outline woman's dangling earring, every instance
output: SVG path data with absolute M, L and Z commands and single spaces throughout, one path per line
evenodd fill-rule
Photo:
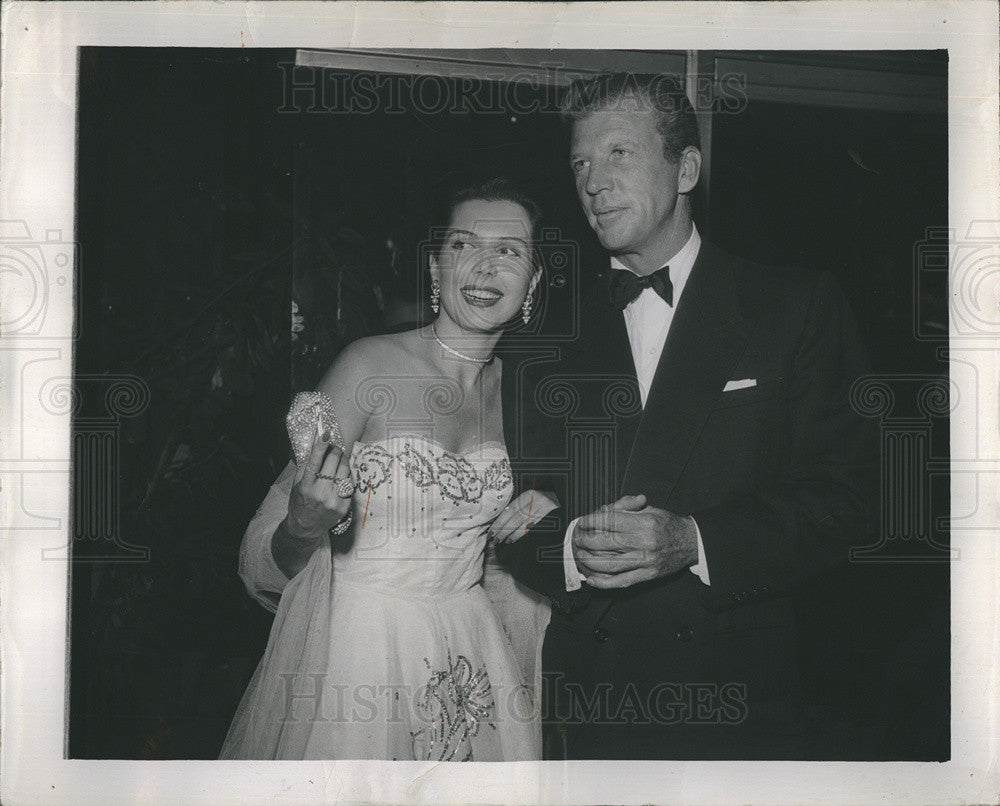
M 430 302 L 431 308 L 434 314 L 438 314 L 440 305 L 440 282 L 435 278 L 432 280 Z
M 531 316 L 531 312 L 533 301 L 532 296 L 532 292 L 529 292 L 526 297 L 522 306 L 522 319 L 525 325 L 529 322 Z

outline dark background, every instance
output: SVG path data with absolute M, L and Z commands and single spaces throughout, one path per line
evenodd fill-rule
M 503 172 L 526 179 L 543 205 L 546 222 L 579 254 L 578 270 L 550 271 L 545 301 L 548 323 L 557 329 L 580 285 L 592 283 L 607 263 L 579 210 L 565 163 L 560 123 L 547 102 L 537 114 L 427 114 L 406 105 L 394 113 L 351 114 L 290 108 L 285 90 L 295 51 L 83 48 L 80 57 L 78 208 L 78 334 L 75 372 L 82 395 L 73 426 L 79 438 L 101 414 L 102 389 L 124 375 L 138 376 L 149 388 L 149 406 L 117 421 L 108 482 L 116 489 L 117 521 L 92 529 L 94 460 L 86 439 L 75 439 L 69 756 L 75 758 L 214 758 L 267 637 L 271 616 L 246 595 L 236 574 L 238 548 L 245 526 L 289 455 L 283 420 L 293 392 L 311 387 L 339 349 L 359 336 L 420 324 L 428 316 L 420 257 L 443 185 L 471 172 Z M 942 272 L 914 304 L 914 246 L 947 221 L 947 116 L 752 101 L 739 113 L 713 116 L 711 181 L 698 205 L 701 232 L 731 251 L 761 262 L 819 267 L 837 274 L 866 336 L 876 372 L 947 377 L 935 341 L 915 340 L 913 330 L 947 333 L 947 290 Z M 944 760 L 949 754 L 949 566 L 930 550 L 921 562 L 886 562 L 911 546 L 887 545 L 878 562 L 854 563 L 817 581 L 799 596 L 804 654 L 815 671 L 808 683 L 816 722 L 816 758 Z M 944 53 L 913 54 L 914 71 L 941 75 L 948 69 Z M 931 454 L 947 459 L 947 421 L 931 422 Z M 933 486 L 932 517 L 947 515 L 948 485 L 944 477 Z M 291 299 L 303 315 L 303 330 L 289 334 Z

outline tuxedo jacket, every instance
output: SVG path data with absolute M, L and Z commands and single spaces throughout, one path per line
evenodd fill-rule
M 533 349 L 506 347 L 502 377 L 505 435 L 520 488 L 553 489 L 563 506 L 516 542 L 501 547 L 499 555 L 519 581 L 550 597 L 554 607 L 542 657 L 549 687 L 546 719 L 565 725 L 569 757 L 704 758 L 794 757 L 798 675 L 793 610 L 787 596 L 825 569 L 848 560 L 849 547 L 870 542 L 877 502 L 877 432 L 875 423 L 858 414 L 851 405 L 852 384 L 868 371 L 867 355 L 844 297 L 828 273 L 763 267 L 732 257 L 704 241 L 675 313 L 644 408 L 640 400 L 624 315 L 610 306 L 603 286 L 581 303 L 571 338 Z M 652 506 L 694 517 L 704 545 L 710 586 L 686 569 L 668 577 L 614 591 L 566 592 L 561 547 L 568 521 L 626 494 L 642 493 Z

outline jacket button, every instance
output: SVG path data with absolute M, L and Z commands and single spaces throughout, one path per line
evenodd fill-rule
M 737 602 L 742 602 L 744 598 L 744 594 L 743 592 L 733 593 L 733 599 Z
M 685 626 L 677 631 L 675 635 L 678 641 L 687 642 L 691 640 L 693 636 L 693 632 L 692 628 L 688 626 Z
M 609 637 L 606 631 L 601 627 L 596 627 L 593 632 L 593 635 L 596 641 L 600 643 L 608 642 Z

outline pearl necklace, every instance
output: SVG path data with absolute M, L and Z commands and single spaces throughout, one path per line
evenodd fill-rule
M 447 352 L 458 358 L 472 363 L 483 364 L 489 363 L 493 357 L 492 353 L 486 358 L 478 358 L 466 355 L 454 349 L 442 341 L 437 334 L 435 325 L 432 325 L 432 334 L 439 345 Z

